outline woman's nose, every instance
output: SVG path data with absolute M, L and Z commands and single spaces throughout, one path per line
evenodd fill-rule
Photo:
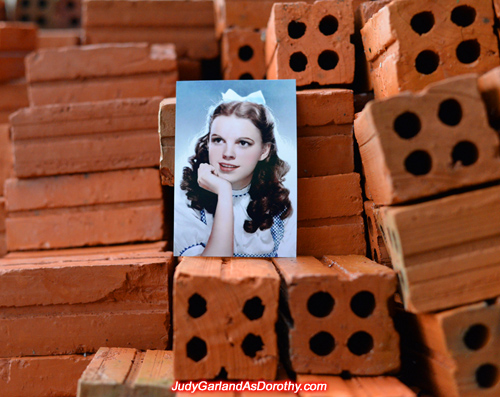
M 233 145 L 229 144 L 227 144 L 224 149 L 223 156 L 224 159 L 234 159 L 235 157 L 234 149 Z

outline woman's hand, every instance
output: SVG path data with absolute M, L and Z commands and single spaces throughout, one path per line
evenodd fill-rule
M 198 184 L 203 188 L 215 194 L 219 195 L 223 192 L 231 192 L 232 188 L 230 182 L 218 176 L 215 168 L 211 165 L 207 163 L 202 163 L 198 169 Z

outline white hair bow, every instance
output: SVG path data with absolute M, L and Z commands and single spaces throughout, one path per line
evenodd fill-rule
M 242 97 L 233 90 L 228 88 L 227 92 L 222 94 L 222 101 L 225 102 L 238 101 L 245 102 L 245 101 L 263 105 L 267 104 L 261 90 L 254 92 L 250 94 L 245 97 Z

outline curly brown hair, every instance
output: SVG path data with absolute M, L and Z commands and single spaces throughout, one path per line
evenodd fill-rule
M 214 215 L 217 203 L 217 195 L 200 187 L 198 183 L 198 169 L 201 163 L 209 163 L 208 143 L 212 124 L 216 117 L 233 115 L 250 120 L 261 133 L 263 144 L 270 144 L 270 152 L 266 159 L 258 162 L 253 174 L 249 192 L 251 200 L 247 208 L 247 213 L 251 219 L 244 222 L 244 230 L 249 233 L 253 233 L 258 229 L 264 230 L 270 228 L 273 224 L 273 218 L 278 214 L 282 220 L 292 215 L 292 208 L 289 196 L 290 191 L 283 186 L 284 177 L 290 168 L 288 164 L 278 157 L 276 141 L 274 134 L 275 125 L 273 116 L 266 106 L 247 101 L 221 102 L 209 115 L 207 121 L 207 131 L 198 141 L 195 148 L 195 154 L 189 158 L 190 167 L 184 167 L 183 172 L 183 179 L 181 183 L 181 189 L 186 191 L 187 198 L 191 201 L 190 207 L 197 210 L 205 210 Z

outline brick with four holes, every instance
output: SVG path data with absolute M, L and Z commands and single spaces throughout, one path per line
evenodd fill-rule
M 368 187 L 374 202 L 378 205 L 393 204 L 430 196 L 454 189 L 500 179 L 500 159 L 499 154 L 500 140 L 496 131 L 490 127 L 485 107 L 478 89 L 477 75 L 455 77 L 430 85 L 423 91 L 415 94 L 408 92 L 389 98 L 370 102 L 354 121 L 355 136 L 358 142 Z
M 174 370 L 175 378 L 180 380 L 199 379 L 212 379 L 219 375 L 227 375 L 227 379 L 260 379 L 275 380 L 278 361 L 277 340 L 275 329 L 278 313 L 279 288 L 280 280 L 272 262 L 262 259 L 184 257 L 176 268 L 174 278 L 174 344 L 173 349 L 175 357 Z
M 311 4 L 301 2 L 295 3 L 276 3 L 273 7 L 266 34 L 266 62 L 268 79 L 296 79 L 298 86 L 302 86 L 317 83 L 321 85 L 336 84 L 349 84 L 353 82 L 354 74 L 354 46 L 349 40 L 354 31 L 354 19 L 351 2 L 336 0 L 330 1 L 317 1 Z
M 284 352 L 290 361 L 293 371 L 298 373 L 339 374 L 345 371 L 359 375 L 377 375 L 397 371 L 399 367 L 399 337 L 395 330 L 389 309 L 396 287 L 396 275 L 394 271 L 378 264 L 365 257 L 357 255 L 346 256 L 326 256 L 320 261 L 311 257 L 283 258 L 272 259 L 281 274 L 285 304 L 282 311 L 282 317 L 289 332 L 289 344 L 288 351 Z
M 429 0 L 421 1 L 403 0 L 392 2 L 384 7 L 369 20 L 361 31 L 363 38 L 364 50 L 371 69 L 371 78 L 374 88 L 375 97 L 385 97 L 394 95 L 406 90 L 417 91 L 434 82 L 450 77 L 468 73 L 483 73 L 500 64 L 497 39 L 493 31 L 494 15 L 491 1 L 475 0 Z

